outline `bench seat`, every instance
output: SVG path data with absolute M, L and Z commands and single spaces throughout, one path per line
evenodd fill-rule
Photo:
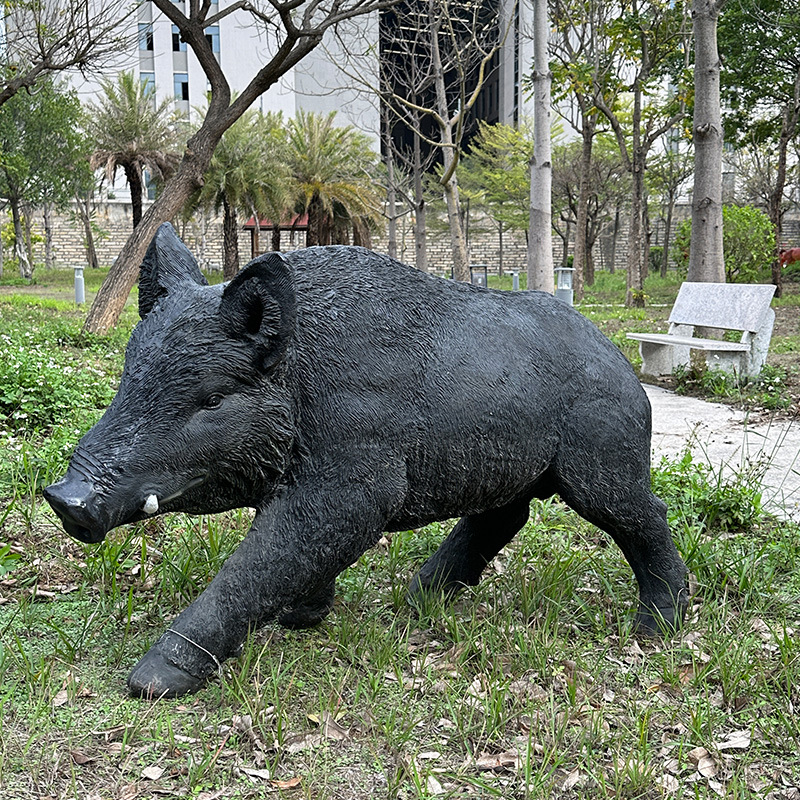
M 744 342 L 732 342 L 721 340 L 696 338 L 691 336 L 685 336 L 666 334 L 632 333 L 627 337 L 636 340 L 674 346 L 688 346 L 694 349 L 701 349 L 707 351 L 746 352 L 751 351 L 751 344 Z

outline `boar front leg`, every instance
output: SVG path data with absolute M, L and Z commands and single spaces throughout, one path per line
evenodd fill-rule
M 328 470 L 323 483 L 317 474 L 304 481 L 298 481 L 257 514 L 250 532 L 208 587 L 176 620 L 138 663 L 127 680 L 131 694 L 147 698 L 175 697 L 199 690 L 225 659 L 234 654 L 252 629 L 328 595 L 334 584 L 336 575 L 351 564 L 378 541 L 393 507 L 402 500 L 402 482 L 381 479 L 380 471 L 349 473 L 338 466 L 335 481 Z

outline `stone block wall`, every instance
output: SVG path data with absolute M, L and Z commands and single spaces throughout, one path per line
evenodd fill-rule
M 496 226 L 490 221 L 474 216 L 470 219 L 469 248 L 471 265 L 488 265 L 489 272 L 497 272 L 501 262 L 504 272 L 524 271 L 526 267 L 526 238 L 524 233 L 505 231 L 501 238 Z M 96 230 L 95 244 L 101 266 L 111 266 L 132 229 L 131 205 L 118 201 L 97 204 L 94 218 Z M 203 268 L 209 270 L 222 270 L 222 222 L 220 217 L 200 215 L 189 222 L 175 222 L 178 233 L 195 255 Z M 83 227 L 75 211 L 53 215 L 55 265 L 60 269 L 86 265 Z M 610 269 L 612 254 L 615 268 L 624 270 L 627 256 L 627 225 L 622 217 L 614 246 L 613 223 L 608 224 L 595 245 L 595 265 L 597 269 Z M 438 274 L 450 275 L 452 260 L 449 233 L 443 229 L 435 229 L 431 224 L 428 236 L 428 253 L 429 269 Z M 414 236 L 409 215 L 399 219 L 397 238 L 399 259 L 414 265 Z M 787 247 L 800 246 L 800 217 L 787 215 L 784 225 L 784 240 Z M 282 231 L 281 246 L 284 252 L 305 246 L 305 232 Z M 243 266 L 251 257 L 251 233 L 241 229 L 239 239 L 240 262 Z M 553 240 L 555 266 L 560 265 L 563 253 L 563 241 L 554 233 Z M 373 239 L 372 246 L 378 252 L 387 252 L 388 241 L 385 233 Z M 269 249 L 271 244 L 271 230 L 262 230 L 260 238 L 261 250 Z M 34 258 L 37 264 L 44 263 L 44 244 L 40 241 L 35 247 Z M 676 208 L 675 225 L 691 212 L 688 206 Z M 34 231 L 43 237 L 43 220 L 38 212 L 34 219 Z M 661 243 L 657 232 L 651 240 L 653 245 Z

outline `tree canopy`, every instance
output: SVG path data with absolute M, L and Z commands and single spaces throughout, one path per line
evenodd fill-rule
M 112 81 L 103 81 L 101 98 L 88 109 L 88 130 L 96 145 L 91 160 L 92 168 L 103 168 L 109 182 L 113 182 L 117 170 L 122 169 L 130 188 L 134 229 L 139 224 L 142 214 L 142 196 L 145 185 L 144 170 L 148 171 L 153 179 L 164 180 L 170 176 L 180 160 L 175 131 L 172 122 L 172 101 L 168 98 L 156 104 L 154 86 L 138 79 L 133 72 L 123 71 Z
M 335 122 L 336 112 L 325 115 L 300 111 L 288 124 L 289 168 L 292 179 L 293 209 L 296 214 L 308 214 L 307 244 L 312 245 L 346 243 L 351 229 L 355 243 L 362 243 L 370 228 L 381 224 L 382 199 L 376 174 L 378 159 L 368 137 L 351 126 L 338 127 Z
M 42 79 L 34 92 L 17 92 L 0 107 L 0 197 L 6 201 L 11 211 L 15 234 L 14 253 L 19 262 L 20 275 L 29 280 L 33 274 L 33 266 L 23 229 L 24 207 L 33 208 L 45 204 L 62 205 L 72 198 L 76 184 L 87 181 L 88 165 L 88 143 L 82 135 L 82 110 L 76 93 L 61 88 L 51 79 Z

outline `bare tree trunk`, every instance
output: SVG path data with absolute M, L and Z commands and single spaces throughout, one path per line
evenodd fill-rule
M 579 189 L 576 218 L 576 230 L 573 254 L 573 287 L 575 300 L 579 301 L 583 299 L 584 285 L 587 280 L 587 260 L 588 212 L 590 188 L 590 176 L 593 142 L 595 131 L 594 119 L 587 114 L 582 121 L 582 145 L 581 152 Z
M 306 246 L 309 247 L 329 244 L 330 242 L 326 235 L 325 213 L 319 197 L 315 194 L 309 203 L 307 209 L 307 229 Z
M 444 69 L 439 48 L 439 31 L 438 24 L 432 22 L 431 41 L 431 53 L 436 95 L 436 102 L 441 132 L 443 171 L 440 181 L 445 197 L 452 252 L 454 279 L 460 281 L 470 281 L 469 262 L 465 236 L 461 216 L 456 168 L 458 160 L 458 154 L 453 136 L 453 123 L 450 118 L 446 93 Z M 434 21 L 434 11 L 431 1 L 429 17 Z
M 388 237 L 387 250 L 388 255 L 393 258 L 397 258 L 397 192 L 395 184 L 395 168 L 394 149 L 391 132 L 387 124 L 385 141 L 386 153 L 387 181 L 387 210 L 386 214 L 388 223 L 387 228 Z
M 423 186 L 423 176 L 420 135 L 417 131 L 419 122 L 417 118 L 413 127 L 414 169 L 414 207 L 415 219 L 414 224 L 415 246 L 415 268 L 428 272 L 426 209 Z
M 142 218 L 142 206 L 143 185 L 141 173 L 136 166 L 124 165 L 123 168 L 129 187 L 131 196 L 132 216 L 132 222 L 134 229 L 138 226 Z
M 253 242 L 254 258 L 261 254 L 260 235 L 261 228 L 260 225 L 260 216 L 254 207 L 251 211 L 254 221 Z M 237 240 L 238 238 L 238 230 L 237 232 Z
M 45 203 L 43 207 L 43 219 L 45 238 L 45 268 L 50 271 L 54 266 L 53 245 L 52 209 L 50 203 Z
M 231 206 L 226 197 L 223 197 L 223 273 L 225 280 L 230 280 L 235 277 L 239 270 L 238 235 L 237 214 L 235 208 Z
M 649 196 L 645 190 L 642 200 L 642 252 L 641 256 L 642 274 L 642 281 L 645 281 L 649 275 L 650 259 L 650 252 L 652 232 L 649 213 Z
M 502 221 L 498 221 L 498 275 L 502 277 L 504 273 L 504 240 L 503 235 L 504 229 Z
M 616 267 L 616 257 L 620 226 L 620 209 L 618 205 L 615 212 L 610 259 L 609 268 L 609 273 L 614 274 Z
M 643 286 L 642 259 L 642 219 L 644 192 L 644 172 L 634 149 L 632 190 L 627 255 L 627 278 L 626 307 L 645 307 L 645 302 Z M 636 123 L 634 123 L 634 137 L 636 140 Z
M 461 216 L 458 185 L 455 172 L 454 158 L 452 150 L 444 149 L 443 154 L 444 168 L 445 172 L 451 171 L 451 177 L 442 184 L 446 203 L 453 261 L 453 276 L 456 281 L 470 281 L 469 262 Z M 452 141 L 450 136 L 443 137 Z
M 271 242 L 271 246 L 273 251 L 278 252 L 281 250 L 281 233 L 280 224 L 276 222 L 272 228 Z
M 22 206 L 22 219 L 24 234 L 25 247 L 28 259 L 31 266 L 31 272 L 35 270 L 35 265 L 33 247 L 32 226 L 33 208 L 27 204 Z
M 665 224 L 664 236 L 662 253 L 661 257 L 660 272 L 661 277 L 665 278 L 667 275 L 669 259 L 669 252 L 671 232 L 674 211 L 675 201 L 674 193 L 670 192 L 668 196 L 668 203 Z
M 692 202 L 692 223 L 688 272 L 688 281 L 725 282 L 725 275 L 722 236 L 723 231 L 722 208 L 722 162 L 723 140 L 720 105 L 720 62 L 717 46 L 717 20 L 722 3 L 717 0 L 692 0 L 692 15 L 695 43 L 695 103 L 694 110 L 695 180 Z
M 87 267 L 94 269 L 99 268 L 98 259 L 94 239 L 91 221 L 90 197 L 88 196 L 76 196 L 76 203 L 78 208 L 78 212 L 84 232 L 84 244 L 86 251 Z
M 528 288 L 554 293 L 554 270 L 552 250 L 552 224 L 551 195 L 552 175 L 551 152 L 551 76 L 548 60 L 548 24 L 546 0 L 534 0 L 534 66 L 533 81 L 534 103 L 534 149 L 530 164 L 530 202 L 527 262 Z
M 29 258 L 25 244 L 25 239 L 19 201 L 16 199 L 11 199 L 9 203 L 11 210 L 15 237 L 14 254 L 18 261 L 20 275 L 23 280 L 31 280 L 33 275 L 33 268 Z

